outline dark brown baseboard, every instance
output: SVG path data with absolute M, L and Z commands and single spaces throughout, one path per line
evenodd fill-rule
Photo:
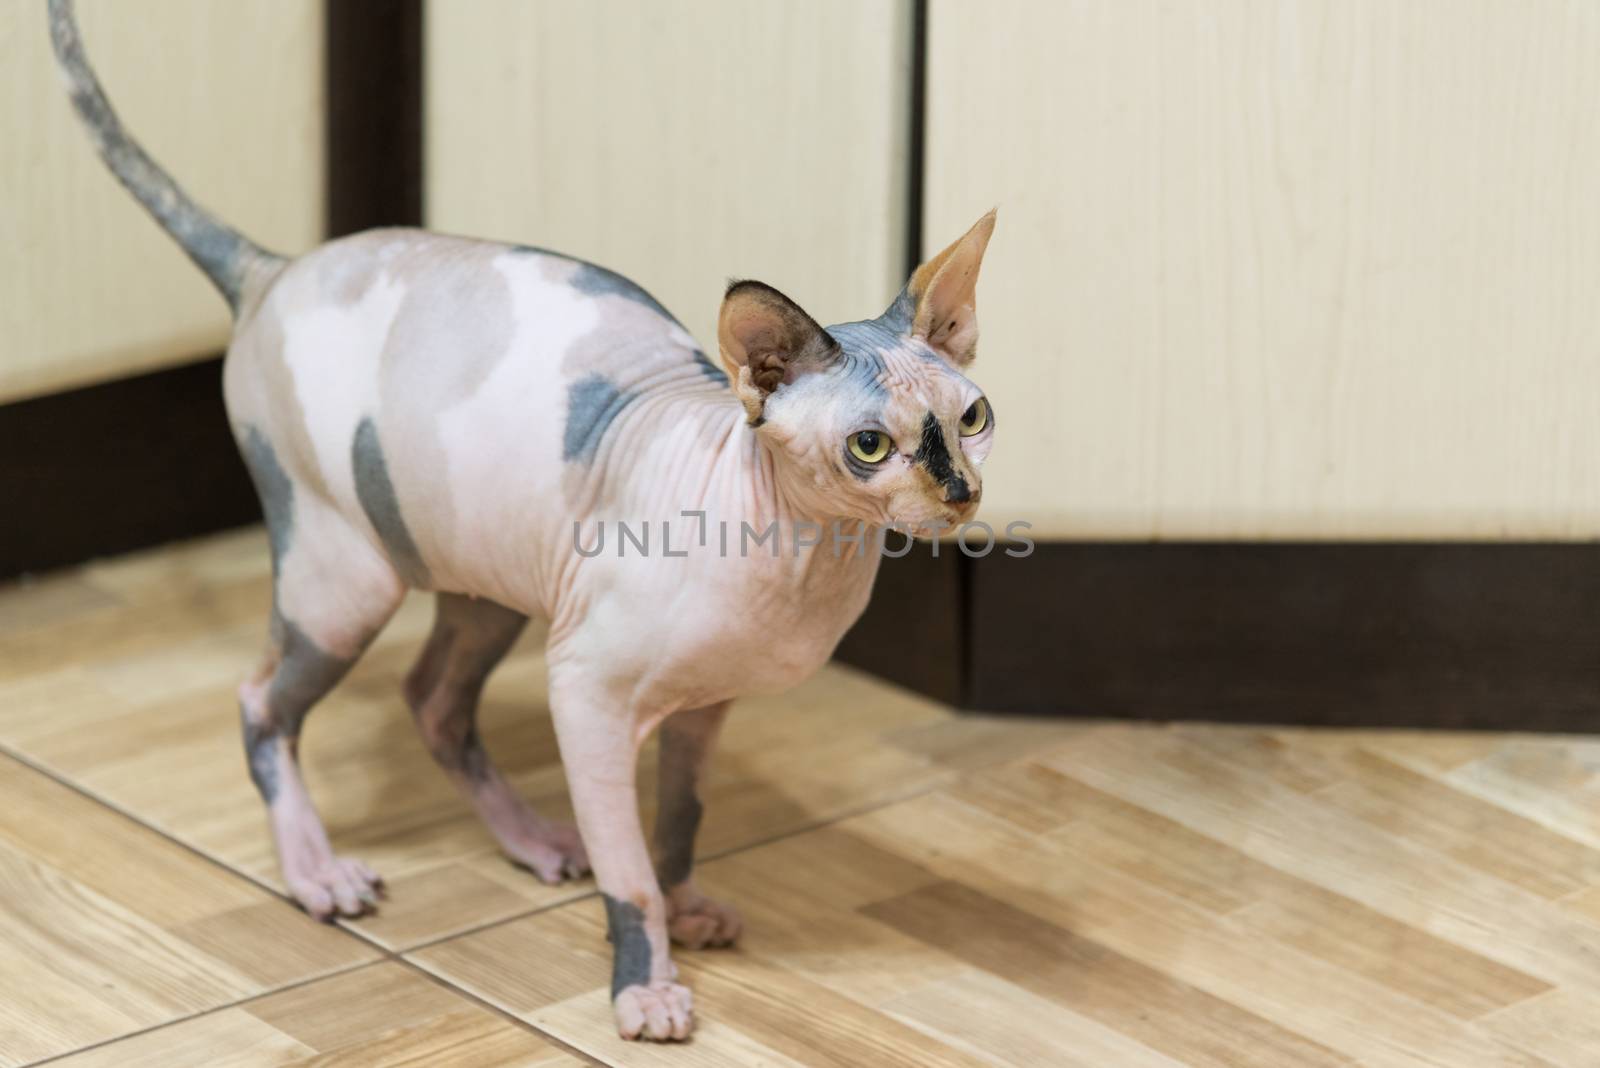
M 258 521 L 258 504 L 228 427 L 222 400 L 220 357 L 198 363 L 0 406 L 0 580 Z
M 1600 544 L 1088 544 L 1040 543 L 1028 559 L 925 557 L 885 561 L 883 581 L 866 616 L 840 647 L 840 658 L 932 696 L 971 709 L 1071 716 L 1362 726 L 1592 732 L 1600 729 Z

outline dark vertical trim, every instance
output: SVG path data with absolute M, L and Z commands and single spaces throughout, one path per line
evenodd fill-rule
M 925 158 L 926 150 L 926 90 L 927 84 L 928 0 L 912 0 L 911 20 L 908 169 L 905 273 L 908 278 L 922 262 L 923 254 Z
M 386 225 L 421 225 L 423 221 L 423 0 L 325 0 L 325 28 L 327 112 L 326 134 L 327 172 L 326 225 L 329 238 Z

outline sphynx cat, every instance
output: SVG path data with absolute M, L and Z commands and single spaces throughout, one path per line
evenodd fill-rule
M 223 377 L 227 414 L 263 506 L 272 555 L 273 595 L 267 652 L 239 690 L 247 768 L 264 801 L 288 893 L 313 917 L 357 916 L 376 907 L 382 880 L 362 862 L 336 855 L 301 776 L 296 745 L 305 715 L 347 672 L 412 588 L 436 593 L 436 623 L 403 689 L 423 739 L 509 857 L 549 883 L 583 876 L 593 864 L 614 948 L 613 1009 L 624 1038 L 685 1039 L 692 1028 L 692 999 L 669 956 L 669 941 L 691 948 L 730 945 L 741 933 L 738 912 L 698 891 L 691 868 L 707 761 L 732 699 L 789 688 L 819 669 L 867 603 L 880 553 L 813 534 L 814 529 L 934 531 L 972 518 L 995 422 L 983 394 L 964 374 L 976 351 L 975 288 L 994 213 L 920 268 L 882 316 L 824 328 L 785 295 L 755 280 L 731 284 L 718 321 L 720 367 L 708 360 L 687 331 L 640 287 L 607 269 L 553 252 L 400 228 L 336 240 L 292 261 L 262 249 L 193 203 L 124 131 L 85 60 L 70 0 L 48 0 L 52 39 L 73 102 L 106 164 L 220 290 L 235 316 Z M 512 789 L 483 748 L 474 722 L 486 678 L 532 615 L 548 621 L 549 701 L 578 829 L 543 818 Z M 640 745 L 659 728 L 659 804 L 652 849 L 641 828 L 635 778 Z M 591 548 L 616 519 L 657 525 L 655 554 Z M 776 522 L 779 536 L 746 552 L 745 526 L 761 534 Z

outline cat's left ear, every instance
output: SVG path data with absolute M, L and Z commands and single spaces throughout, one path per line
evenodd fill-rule
M 923 341 L 956 367 L 963 368 L 971 363 L 976 354 L 978 331 L 975 303 L 976 286 L 983 257 L 995 225 L 997 211 L 991 210 L 969 229 L 966 234 L 917 269 L 906 288 L 914 303 L 910 335 Z
M 739 396 L 753 425 L 760 421 L 767 397 L 786 383 L 791 383 L 801 374 L 820 370 L 833 362 L 840 352 L 836 341 L 812 317 L 778 290 L 757 281 L 738 281 L 728 287 L 719 316 L 718 337 L 721 354 L 731 374 L 735 392 Z

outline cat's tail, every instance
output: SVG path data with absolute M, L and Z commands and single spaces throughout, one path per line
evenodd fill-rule
M 220 291 L 237 314 L 243 289 L 251 277 L 282 265 L 282 258 L 260 247 L 198 206 L 124 130 L 88 63 L 75 18 L 73 0 L 48 0 L 49 25 L 54 50 L 72 101 L 103 160 L 118 179 L 177 242 Z

